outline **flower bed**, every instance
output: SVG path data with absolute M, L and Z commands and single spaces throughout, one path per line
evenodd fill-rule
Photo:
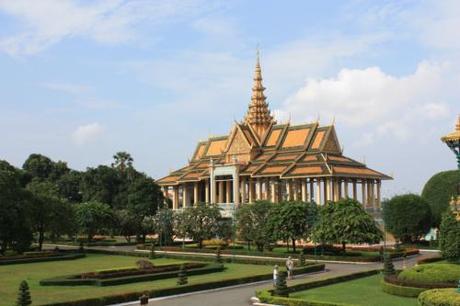
M 46 286 L 54 285 L 71 286 L 85 285 L 102 286 L 106 286 L 124 284 L 136 282 L 156 280 L 177 277 L 181 265 L 177 264 L 175 265 L 158 266 L 151 269 L 136 269 L 132 268 L 85 273 L 74 275 L 70 275 L 41 280 L 39 285 Z M 223 271 L 225 267 L 221 264 L 186 263 L 188 275 L 196 275 L 205 274 Z

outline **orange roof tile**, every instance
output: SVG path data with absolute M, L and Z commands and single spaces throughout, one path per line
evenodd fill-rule
M 349 161 L 351 160 L 345 157 L 341 156 L 328 155 L 328 159 L 332 161 Z
M 364 175 L 370 175 L 377 176 L 381 176 L 381 174 L 373 170 L 366 168 L 346 167 L 334 166 L 333 169 L 335 173 L 344 174 Z
M 317 132 L 313 141 L 313 143 L 311 147 L 313 149 L 318 149 L 324 137 L 325 133 L 325 131 L 323 130 Z
M 302 160 L 303 161 L 317 161 L 317 159 L 316 155 L 309 155 L 305 156 Z
M 288 166 L 289 165 L 273 165 L 271 166 L 265 166 L 263 170 L 258 173 L 260 174 L 279 174 L 283 172 Z
M 296 166 L 289 174 L 295 175 L 302 174 L 321 174 L 323 171 L 321 167 L 319 166 Z
M 303 152 L 300 152 L 300 154 L 298 153 L 282 154 L 278 154 L 271 160 L 274 161 L 282 161 L 295 160 L 301 154 L 303 154 Z
M 289 130 L 283 142 L 282 147 L 283 148 L 295 147 L 304 145 L 310 131 L 310 128 L 301 128 L 303 129 L 299 129 Z
M 211 140 L 211 142 L 209 145 L 209 147 L 206 154 L 208 156 L 213 156 L 222 154 L 222 153 L 225 148 L 226 142 L 227 144 L 227 139 L 224 139 L 220 140 Z
M 274 131 L 273 129 L 266 143 L 266 146 L 273 146 L 277 144 L 279 137 L 281 133 L 282 129 L 275 129 Z
M 200 145 L 195 156 L 195 159 L 200 159 L 203 155 L 206 147 L 206 143 L 204 143 Z

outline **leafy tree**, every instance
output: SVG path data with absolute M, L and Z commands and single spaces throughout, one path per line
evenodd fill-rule
M 28 283 L 24 280 L 20 283 L 19 290 L 16 305 L 19 306 L 27 306 L 32 304 L 32 301 L 29 289 Z
M 56 182 L 60 196 L 68 201 L 72 203 L 80 203 L 82 200 L 82 194 L 80 191 L 80 186 L 83 174 L 77 171 L 71 170 L 60 177 Z
M 216 256 L 215 260 L 217 263 L 221 263 L 223 262 L 222 257 L 222 251 L 220 246 L 218 246 L 216 250 Z
M 267 246 L 274 241 L 274 239 L 267 222 L 270 216 L 270 213 L 273 207 L 273 203 L 266 201 L 257 201 L 250 205 L 243 205 L 239 207 L 235 213 L 236 226 L 239 239 L 243 240 L 248 242 L 248 249 L 250 249 L 250 243 L 253 242 L 256 244 L 258 250 L 261 251 Z
M 122 180 L 117 170 L 107 166 L 101 165 L 96 168 L 88 168 L 86 172 L 83 174 L 81 182 L 80 190 L 82 194 L 82 200 L 86 202 L 89 201 L 95 201 L 105 203 L 114 208 L 115 199 L 118 195 Z M 116 207 L 120 209 L 124 207 Z
M 220 210 L 218 206 L 214 204 L 207 205 L 203 203 L 199 203 L 195 206 L 185 208 L 184 213 L 184 217 L 186 224 L 186 234 L 199 244 L 199 248 L 203 248 L 203 240 L 208 239 L 215 237 L 218 232 L 218 224 L 221 217 Z
M 220 218 L 218 222 L 217 236 L 221 239 L 227 241 L 232 239 L 234 235 L 233 234 L 235 230 L 234 225 L 235 225 L 232 218 Z
M 130 213 L 127 209 L 120 209 L 122 210 L 118 210 L 114 211 L 115 227 L 117 229 L 117 233 L 125 238 L 127 242 L 131 242 L 131 236 L 135 235 L 137 233 L 138 227 L 139 226 L 138 221 L 135 216 Z
M 314 225 L 318 216 L 318 212 L 316 204 L 303 202 L 291 201 L 285 201 L 274 206 L 273 210 L 268 219 L 269 226 L 277 239 L 288 241 L 291 240 L 292 242 L 293 251 L 296 252 L 296 240 L 309 238 Z
M 95 201 L 91 201 L 76 205 L 76 217 L 77 223 L 81 232 L 87 235 L 87 240 L 91 241 L 94 235 L 103 231 L 112 225 L 113 219 L 112 211 L 109 205 Z
M 460 261 L 460 222 L 456 220 L 450 209 L 444 213 L 442 219 L 440 226 L 440 235 L 439 242 L 441 253 L 443 257 L 450 261 Z
M 174 235 L 173 226 L 173 211 L 167 208 L 163 208 L 158 210 L 154 218 L 156 226 L 155 226 L 158 234 L 158 238 L 160 246 L 165 245 L 170 245 L 173 241 L 173 233 Z
M 159 186 L 154 183 L 152 179 L 146 176 L 138 177 L 129 187 L 128 192 L 128 203 L 127 208 L 129 211 L 137 220 L 141 225 L 145 218 L 151 218 L 156 214 L 157 210 L 163 207 L 164 203 L 164 197 Z M 149 230 L 144 227 L 140 226 L 137 232 L 138 237 L 145 243 L 145 237 Z
M 18 171 L 14 167 L 10 167 L 8 163 L 2 161 L 0 171 L 0 253 L 3 254 L 7 248 L 12 248 L 20 252 L 22 252 L 28 249 L 32 240 L 32 236 L 29 210 L 31 197 L 30 193 L 23 189 L 21 185 L 21 177 Z
M 59 223 L 69 221 L 62 218 L 60 213 L 63 208 L 63 201 L 58 196 L 57 186 L 49 181 L 45 181 L 35 178 L 28 184 L 27 188 L 33 196 L 31 201 L 32 205 L 30 210 L 33 229 L 38 235 L 38 246 L 41 251 L 46 232 L 51 230 L 52 225 L 59 229 Z M 60 227 L 64 229 L 66 225 L 65 223 Z
M 430 207 L 426 201 L 420 196 L 413 194 L 406 194 L 393 197 L 383 203 L 383 215 L 386 229 L 399 240 L 405 243 L 415 242 L 416 241 L 429 232 L 431 223 L 431 212 Z
M 188 221 L 187 223 L 188 214 L 183 210 L 179 210 L 181 211 L 174 211 L 173 214 L 173 227 L 174 233 L 177 237 L 182 238 L 183 244 L 182 242 L 182 246 L 184 249 L 185 240 L 187 235 Z
M 49 157 L 39 154 L 31 154 L 23 164 L 23 168 L 30 177 L 33 178 L 42 179 L 40 180 L 48 179 L 52 181 L 56 181 L 62 176 L 70 171 L 66 163 L 61 161 L 56 162 L 52 161 Z
M 329 202 L 321 207 L 319 220 L 316 224 L 313 231 L 313 241 L 323 243 L 340 243 L 345 253 L 347 243 L 352 243 L 356 244 L 365 243 L 378 243 L 383 237 L 382 233 L 373 219 L 364 209 L 360 203 L 355 200 L 349 199 L 344 199 L 337 202 Z
M 437 173 L 428 180 L 423 189 L 422 193 L 422 197 L 427 201 L 431 208 L 432 214 L 432 225 L 439 228 L 443 214 L 449 206 L 450 199 L 457 194 L 457 187 L 460 183 L 460 170 L 452 170 Z

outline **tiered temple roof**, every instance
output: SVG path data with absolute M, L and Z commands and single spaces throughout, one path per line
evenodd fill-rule
M 163 186 L 176 185 L 187 182 L 196 182 L 209 178 L 209 171 L 211 164 L 240 164 L 240 176 L 247 176 L 255 178 L 268 177 L 277 177 L 281 179 L 308 177 L 339 177 L 369 179 L 391 179 L 391 177 L 366 167 L 366 165 L 343 155 L 336 133 L 334 125 L 320 126 L 318 122 L 300 125 L 282 124 L 277 124 L 270 112 L 264 93 L 260 63 L 257 57 L 252 94 L 247 113 L 243 121 L 235 124 L 229 135 L 218 137 L 212 137 L 205 141 L 199 142 L 188 165 L 171 173 L 156 182 Z

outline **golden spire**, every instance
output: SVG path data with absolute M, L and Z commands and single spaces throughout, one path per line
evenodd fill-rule
M 269 107 L 264 94 L 265 87 L 264 89 L 262 82 L 262 76 L 259 55 L 259 50 L 257 50 L 257 56 L 252 89 L 251 101 L 246 115 L 244 121 L 246 124 L 251 125 L 254 130 L 258 135 L 260 140 L 265 132 L 270 126 L 272 123 L 276 123 L 273 117 L 270 112 Z
M 455 130 L 452 132 L 442 137 L 441 139 L 443 142 L 456 141 L 460 141 L 460 115 L 458 115 L 457 121 L 456 123 Z

